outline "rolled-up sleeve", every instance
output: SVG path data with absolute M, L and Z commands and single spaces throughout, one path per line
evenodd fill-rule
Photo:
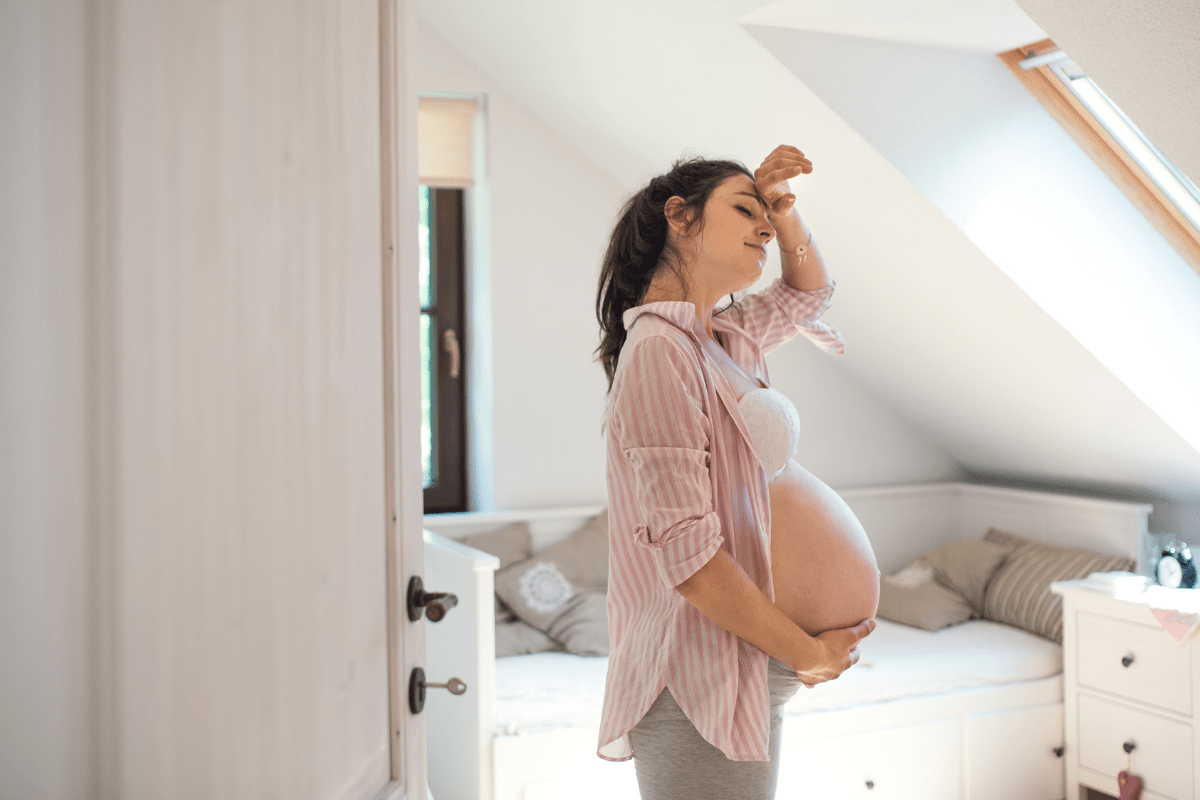
M 844 340 L 839 330 L 820 319 L 830 306 L 837 283 L 814 290 L 798 290 L 777 277 L 765 290 L 745 295 L 736 304 L 738 324 L 756 341 L 764 354 L 800 333 L 826 352 L 836 356 L 844 354 Z
M 667 337 L 654 336 L 637 343 L 629 353 L 621 353 L 622 380 L 614 384 L 609 423 L 629 468 L 640 521 L 634 532 L 637 543 L 652 553 L 661 579 L 670 587 L 678 586 L 712 558 L 723 542 L 720 520 L 713 507 L 710 467 L 712 434 L 711 421 L 703 410 L 705 393 L 697 355 Z

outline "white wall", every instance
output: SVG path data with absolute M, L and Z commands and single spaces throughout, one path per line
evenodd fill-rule
M 600 259 L 617 212 L 626 195 L 640 186 L 619 187 L 572 143 L 526 110 L 500 84 L 484 75 L 430 27 L 422 26 L 419 71 L 420 91 L 488 93 L 488 136 L 495 417 L 495 501 L 497 509 L 604 501 L 606 494 L 603 450 L 599 427 L 607 382 L 591 354 L 599 339 L 594 307 Z M 806 423 L 800 454 L 807 467 L 835 487 L 958 479 L 965 475 L 954 459 L 919 433 L 816 349 L 798 339 L 768 356 L 772 379 L 795 401 Z M 774 257 L 761 284 L 779 273 Z
M 772 384 L 794 401 L 802 421 L 800 444 L 796 458 L 809 470 L 835 489 L 958 480 L 967 477 L 964 468 L 950 455 L 842 369 L 837 359 L 821 352 L 800 336 L 767 355 Z M 854 347 L 854 332 L 844 331 L 848 347 Z

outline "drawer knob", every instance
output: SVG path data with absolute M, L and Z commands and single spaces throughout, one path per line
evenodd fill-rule
M 1064 746 L 1059 746 L 1055 748 L 1054 747 L 1053 751 L 1056 757 L 1062 758 L 1064 751 Z
M 1122 657 L 1121 662 L 1124 667 L 1128 667 L 1134 662 L 1134 658 L 1133 654 L 1130 654 Z
M 866 788 L 869 790 L 874 788 L 874 782 L 871 780 L 867 780 L 865 783 Z
M 1130 740 L 1123 744 L 1123 748 L 1126 753 L 1131 753 L 1135 749 L 1136 745 L 1134 741 Z

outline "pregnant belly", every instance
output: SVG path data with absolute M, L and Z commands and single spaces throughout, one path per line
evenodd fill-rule
M 859 521 L 840 496 L 792 459 L 781 475 L 770 484 L 772 568 L 776 602 L 787 615 L 811 636 L 827 630 L 849 627 L 876 615 L 879 598 L 879 572 L 871 545 Z

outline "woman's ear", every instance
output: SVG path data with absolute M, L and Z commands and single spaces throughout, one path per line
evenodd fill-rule
M 686 231 L 694 222 L 694 211 L 686 206 L 686 201 L 678 196 L 671 196 L 664 205 L 664 214 L 670 227 L 677 235 L 686 236 Z

